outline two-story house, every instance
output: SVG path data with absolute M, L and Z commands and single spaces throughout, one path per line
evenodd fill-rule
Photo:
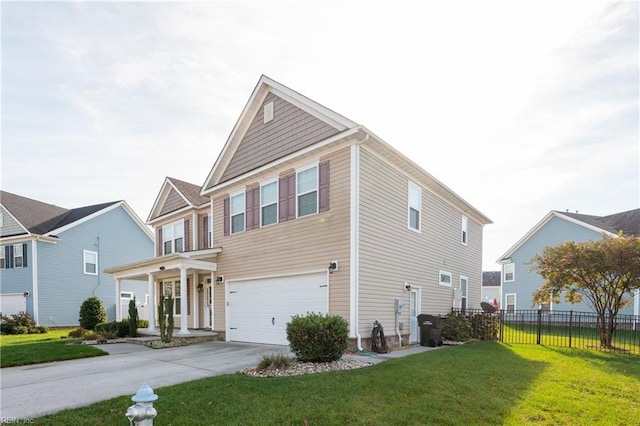
M 188 328 L 206 327 L 221 333 L 229 341 L 287 344 L 285 328 L 292 315 L 316 312 L 343 316 L 349 323 L 353 346 L 361 349 L 370 336 L 374 320 L 382 322 L 388 337 L 405 344 L 419 341 L 417 314 L 446 314 L 453 307 L 480 307 L 483 226 L 492 222 L 466 201 L 368 129 L 262 75 L 202 187 L 167 178 L 149 216 L 149 223 L 156 229 L 156 258 L 108 270 L 117 279 L 147 280 L 155 302 L 162 293 L 176 296 L 175 316 L 181 333 L 189 333 Z
M 124 200 L 70 209 L 60 207 L 7 192 L 0 191 L 0 263 L 1 313 L 7 316 L 21 311 L 30 312 L 37 324 L 49 326 L 74 326 L 79 324 L 79 313 L 82 302 L 88 297 L 97 296 L 105 305 L 109 319 L 114 320 L 117 312 L 135 296 L 137 304 L 144 306 L 147 286 L 136 281 L 124 281 L 119 292 L 115 293 L 115 284 L 112 276 L 103 272 L 102 269 L 147 258 L 153 255 L 155 236 Z M 145 308 L 139 312 L 145 316 Z
M 576 311 L 589 312 L 593 309 L 585 303 L 579 304 L 571 304 L 565 301 L 562 295 L 560 304 L 551 302 L 545 305 L 535 305 L 532 301 L 535 290 L 543 285 L 543 278 L 536 272 L 531 270 L 531 260 L 548 246 L 554 246 L 567 241 L 584 242 L 597 240 L 602 238 L 604 234 L 615 238 L 620 230 L 626 235 L 640 235 L 640 209 L 637 209 L 605 216 L 598 216 L 567 212 L 553 211 L 549 213 L 499 258 L 497 262 L 502 265 L 502 299 L 500 307 L 510 313 L 519 310 L 538 309 L 562 311 Z M 635 298 L 632 306 L 628 306 L 620 310 L 620 314 L 637 315 L 640 305 L 640 292 L 636 292 Z

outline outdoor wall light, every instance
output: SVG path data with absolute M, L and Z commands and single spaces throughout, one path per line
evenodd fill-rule
M 336 261 L 332 261 L 329 263 L 328 270 L 329 268 L 329 273 L 333 273 L 333 272 L 337 271 L 338 267 L 338 262 Z
M 199 283 L 197 287 L 198 291 L 198 292 L 202 292 L 204 287 L 204 286 L 201 282 L 200 285 Z
M 224 277 L 221 275 L 216 278 L 216 284 L 222 284 L 224 281 Z

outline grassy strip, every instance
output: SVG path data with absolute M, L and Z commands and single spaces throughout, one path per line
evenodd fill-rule
M 66 360 L 106 355 L 104 351 L 91 346 L 79 344 L 69 344 L 69 340 L 65 338 L 72 329 L 58 329 L 42 334 L 8 335 L 4 335 L 0 336 L 0 368 L 42 363 L 47 362 Z
M 459 425 L 494 424 L 520 425 L 524 423 L 549 424 L 640 424 L 639 398 L 640 378 L 640 364 L 636 356 L 526 345 L 507 345 L 494 342 L 481 342 L 398 358 L 364 369 L 303 376 L 261 379 L 238 374 L 219 376 L 153 390 L 160 396 L 155 404 L 158 414 L 154 425 L 207 425 L 214 424 L 273 425 L 416 424 Z M 77 409 L 64 411 L 37 419 L 35 423 L 41 425 L 59 425 L 120 424 L 126 409 L 132 403 L 129 395 Z

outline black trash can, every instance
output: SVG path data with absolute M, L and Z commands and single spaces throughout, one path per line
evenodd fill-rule
M 442 328 L 444 324 L 444 319 L 439 316 L 435 315 L 420 314 L 417 317 L 420 330 L 420 345 L 432 347 L 441 346 L 443 343 L 441 336 Z

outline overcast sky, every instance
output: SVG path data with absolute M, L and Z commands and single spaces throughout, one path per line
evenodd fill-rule
M 551 210 L 568 210 L 602 216 L 640 207 L 638 1 L 473 1 L 406 2 L 260 1 L 162 2 L 2 2 L 2 188 L 7 191 L 68 208 L 124 199 L 145 221 L 166 175 L 202 185 L 260 76 L 264 74 L 364 126 L 409 157 L 494 221 L 484 229 L 483 269 L 497 270 L 496 260 Z

